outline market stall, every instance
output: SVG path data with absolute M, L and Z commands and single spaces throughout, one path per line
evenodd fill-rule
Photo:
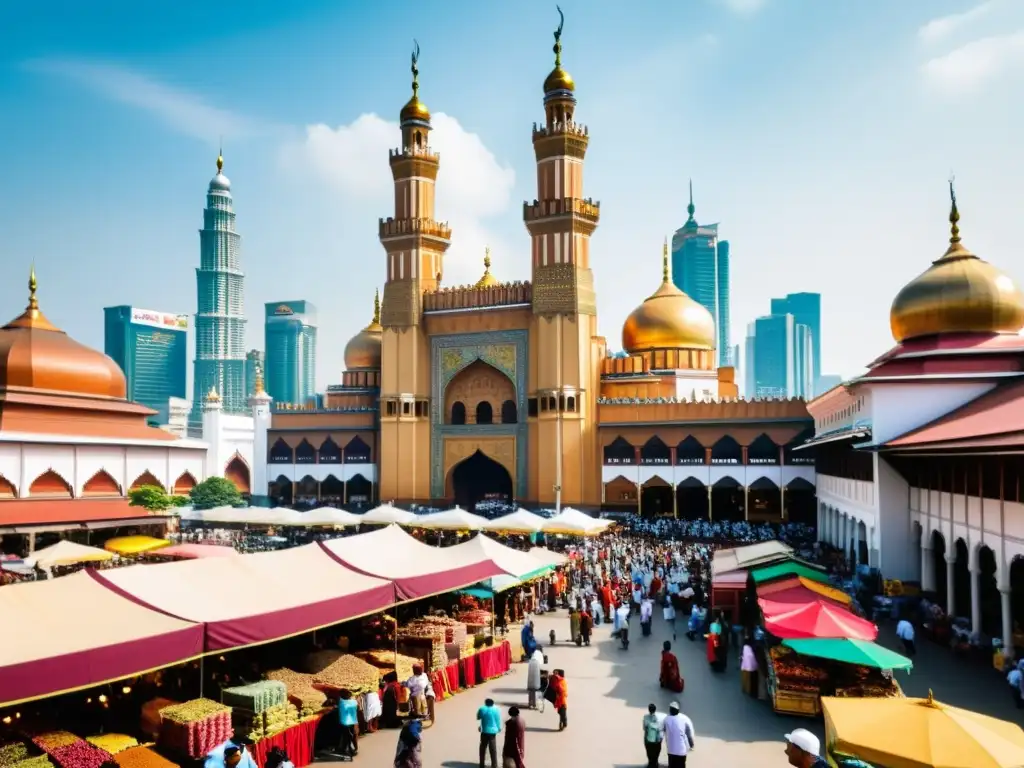
M 565 555 L 542 547 L 532 547 L 529 551 L 529 555 L 533 557 L 541 563 L 547 565 L 554 567 L 562 566 L 567 563 L 569 558 Z
M 480 516 L 471 513 L 457 506 L 449 510 L 418 516 L 412 526 L 419 528 L 433 530 L 464 531 L 480 531 L 488 520 Z
M 111 560 L 114 556 L 111 552 L 94 547 L 79 544 L 66 540 L 61 540 L 54 544 L 38 550 L 33 553 L 30 559 L 37 566 L 45 569 L 87 562 L 102 562 Z
M 303 526 L 314 527 L 348 527 L 360 525 L 363 521 L 360 515 L 332 507 L 324 506 L 300 513 L 297 524 Z
M 544 521 L 541 517 L 521 508 L 505 516 L 483 521 L 482 530 L 500 533 L 523 534 L 532 534 L 540 532 Z
M 757 596 L 776 603 L 804 603 L 819 599 L 823 599 L 833 603 L 838 606 L 848 609 L 852 602 L 852 598 L 840 590 L 801 576 L 760 584 L 757 588 Z
M 411 512 L 399 509 L 390 504 L 383 504 L 359 516 L 361 524 L 394 525 L 411 525 L 415 523 L 417 516 Z
M 234 547 L 221 545 L 184 543 L 170 546 L 147 553 L 151 557 L 157 558 L 194 559 L 217 557 L 234 557 L 240 555 Z
M 170 546 L 172 542 L 168 540 L 139 535 L 118 537 L 107 540 L 104 545 L 105 549 L 116 554 L 130 556 L 148 553 Z
M 464 552 L 466 557 L 492 561 L 507 575 L 512 576 L 519 580 L 527 580 L 543 575 L 554 567 L 529 553 L 506 546 L 483 535 L 478 535 L 469 540 L 444 551 L 461 556 Z
M 732 572 L 741 571 L 745 573 L 751 569 L 761 566 L 769 565 L 793 557 L 793 549 L 780 541 L 774 540 L 738 547 L 718 550 L 713 553 L 711 571 L 713 577 Z
M 877 626 L 826 600 L 818 599 L 804 604 L 776 603 L 762 598 L 757 601 L 764 615 L 764 630 L 779 639 L 814 638 L 846 638 L 872 641 L 877 638 L 878 632 Z
M 0 706 L 91 686 L 191 659 L 203 652 L 203 628 L 200 624 L 160 613 L 127 599 L 103 586 L 89 572 L 83 571 L 56 579 L 0 587 L 0 614 L 9 628 L 0 647 Z
M 741 570 L 726 572 L 712 578 L 711 589 L 711 606 L 714 611 L 723 611 L 731 625 L 738 622 L 744 598 L 746 594 L 749 576 L 747 572 Z
M 570 507 L 566 507 L 558 514 L 542 523 L 541 532 L 548 534 L 557 534 L 579 536 L 596 536 L 605 532 L 612 525 L 611 521 L 595 518 Z
M 758 585 L 781 579 L 796 577 L 802 577 L 807 580 L 825 584 L 829 584 L 829 577 L 825 571 L 796 559 L 789 559 L 784 561 L 753 568 L 750 572 L 754 583 Z

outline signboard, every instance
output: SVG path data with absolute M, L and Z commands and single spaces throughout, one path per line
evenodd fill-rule
M 276 307 L 274 314 L 279 316 L 284 315 L 290 315 L 294 314 L 294 310 L 289 305 L 285 304 L 281 304 Z
M 131 308 L 131 323 L 173 330 L 184 330 L 188 328 L 188 316 L 165 313 L 136 308 Z

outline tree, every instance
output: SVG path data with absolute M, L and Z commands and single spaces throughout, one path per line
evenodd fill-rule
M 143 485 L 139 487 L 131 489 L 128 494 L 130 506 L 142 507 L 151 511 L 163 511 L 169 509 L 173 503 L 171 498 L 161 487 L 152 485 Z
M 193 508 L 199 510 L 210 509 L 221 506 L 236 506 L 242 503 L 241 494 L 232 482 L 222 477 L 210 477 L 197 485 L 189 492 Z
M 182 507 L 187 506 L 191 504 L 191 500 L 189 496 L 185 495 L 175 495 L 170 497 L 171 504 L 175 507 Z

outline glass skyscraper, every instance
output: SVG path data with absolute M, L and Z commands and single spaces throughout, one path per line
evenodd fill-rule
M 810 356 L 811 369 L 809 374 L 811 383 L 807 393 L 808 399 L 814 394 L 820 394 L 818 390 L 818 381 L 821 376 L 821 295 L 817 293 L 804 293 L 790 293 L 783 298 L 772 298 L 771 303 L 771 315 L 792 314 L 796 323 L 807 326 L 811 335 Z
M 303 404 L 315 397 L 315 381 L 317 322 L 315 305 L 303 300 L 266 303 L 265 307 L 265 390 L 278 403 Z
M 235 218 L 229 180 L 223 173 L 223 158 L 218 156 L 216 176 L 210 181 L 204 213 L 204 225 L 200 232 L 200 264 L 196 271 L 197 280 L 196 349 L 191 427 L 201 426 L 203 402 L 212 388 L 220 395 L 224 412 L 247 413 L 246 368 L 244 297 L 244 278 L 240 264 L 240 236 L 235 230 Z
M 754 390 L 751 394 L 757 397 L 792 397 L 796 395 L 795 332 L 795 323 L 792 314 L 762 316 L 754 321 L 753 368 L 753 378 Z
M 127 379 L 127 398 L 158 412 L 147 421 L 157 426 L 169 423 L 169 398 L 185 398 L 187 386 L 187 339 L 188 317 L 125 306 L 115 306 L 104 308 L 104 352 L 120 366 Z
M 719 367 L 735 364 L 732 358 L 733 350 L 730 339 L 730 281 L 729 270 L 730 254 L 728 241 L 719 241 L 718 224 L 699 225 L 694 218 L 695 210 L 691 183 L 687 222 L 674 233 L 672 244 L 672 278 L 676 286 L 705 307 L 712 315 L 715 320 L 717 332 L 717 360 Z

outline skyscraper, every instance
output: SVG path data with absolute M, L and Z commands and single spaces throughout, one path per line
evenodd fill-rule
M 185 398 L 187 385 L 187 316 L 152 311 L 123 305 L 104 308 L 104 352 L 120 366 L 127 379 L 127 398 L 153 409 L 158 413 L 148 420 L 153 425 L 168 424 L 170 398 Z
M 203 227 L 200 231 L 200 264 L 196 271 L 197 281 L 196 346 L 193 405 L 190 426 L 197 427 L 202 425 L 202 409 L 207 393 L 214 389 L 219 394 L 224 413 L 248 413 L 246 385 L 246 352 L 244 348 L 245 323 L 244 310 L 244 277 L 240 265 L 240 236 L 235 230 L 235 219 L 229 180 L 223 173 L 223 157 L 217 156 L 217 173 L 209 184 Z
M 273 302 L 265 304 L 265 363 L 264 382 L 267 393 L 278 403 L 304 403 L 315 397 L 315 374 L 317 323 L 315 306 L 303 300 Z
M 753 377 L 754 387 L 753 396 L 762 397 L 792 397 L 796 395 L 795 334 L 795 323 L 792 314 L 762 316 L 754 321 Z
M 672 274 L 675 285 L 705 307 L 712 315 L 715 320 L 717 332 L 717 362 L 719 366 L 733 365 L 732 348 L 730 340 L 730 287 L 729 268 L 730 256 L 729 243 L 718 239 L 718 224 L 699 225 L 694 218 L 695 208 L 691 182 L 687 222 L 673 235 L 672 250 Z
M 257 349 L 252 349 L 247 352 L 246 357 L 246 367 L 245 371 L 246 389 L 247 395 L 252 396 L 256 391 L 256 383 L 258 375 L 263 371 L 264 363 L 264 356 L 262 351 Z
M 821 375 L 821 296 L 817 293 L 802 292 L 789 294 L 783 298 L 772 298 L 771 303 L 771 315 L 792 314 L 796 323 L 807 326 L 811 336 L 810 356 L 812 365 L 810 373 L 810 387 L 807 392 L 807 398 L 817 393 L 817 382 Z

